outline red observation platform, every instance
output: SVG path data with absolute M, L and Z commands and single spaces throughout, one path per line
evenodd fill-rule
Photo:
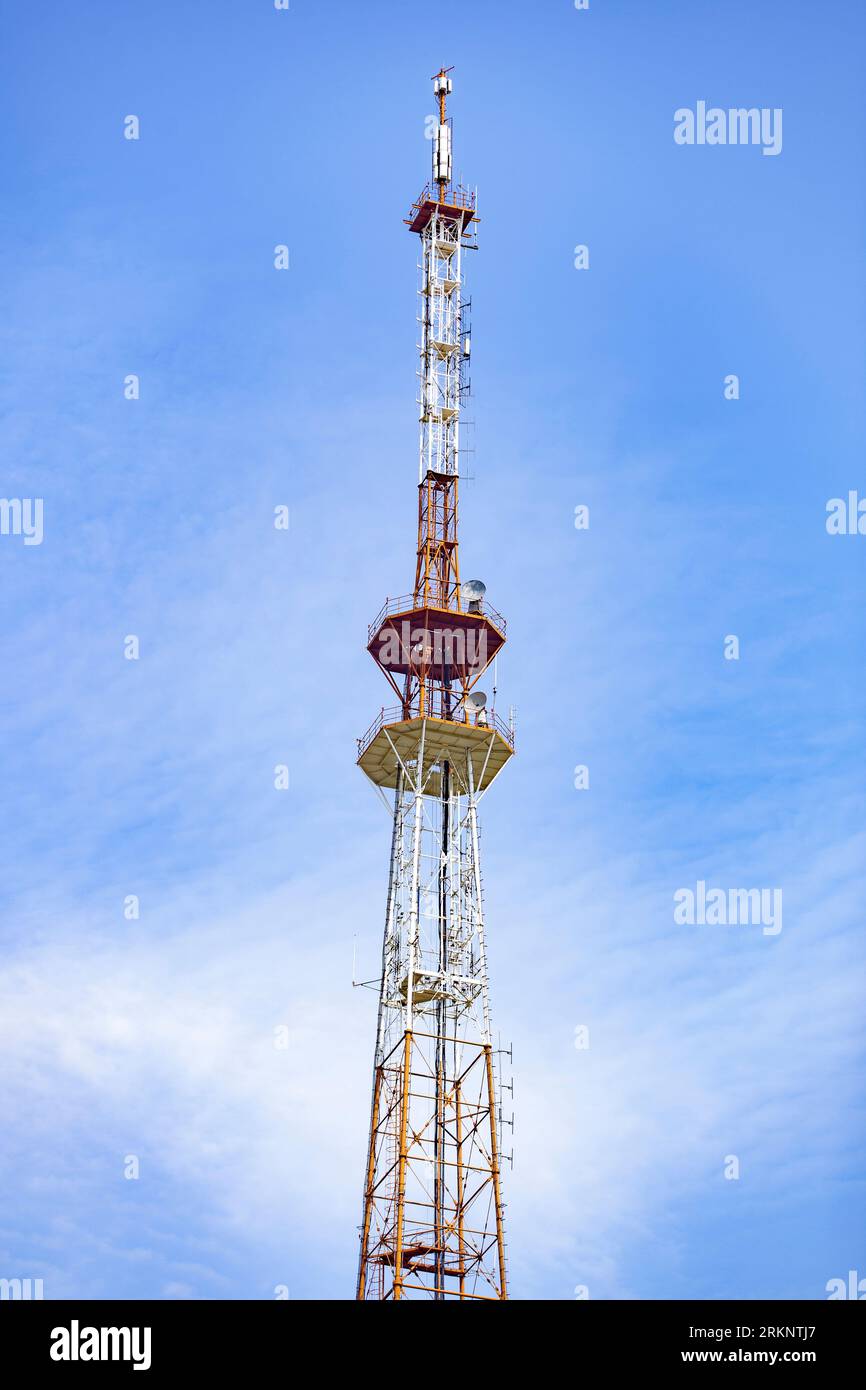
M 474 195 L 462 188 L 449 188 L 441 197 L 439 190 L 433 190 L 432 186 L 428 185 L 410 209 L 410 214 L 404 220 L 411 231 L 419 233 L 426 227 L 437 208 L 441 216 L 450 220 L 460 221 L 464 234 L 469 223 L 477 221 Z
M 483 600 L 473 605 L 473 611 L 416 605 L 411 595 L 387 601 L 368 630 L 368 652 L 387 676 L 405 676 L 410 674 L 442 682 L 456 680 L 471 685 L 490 664 L 505 642 L 505 619 Z

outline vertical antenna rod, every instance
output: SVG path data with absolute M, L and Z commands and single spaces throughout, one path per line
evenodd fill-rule
M 435 94 L 438 98 L 439 110 L 439 124 L 434 136 L 433 151 L 433 179 L 438 185 L 438 202 L 446 203 L 446 190 L 452 179 L 451 130 L 446 118 L 446 99 L 452 90 L 452 80 L 446 75 L 454 69 L 443 67 L 433 79 Z

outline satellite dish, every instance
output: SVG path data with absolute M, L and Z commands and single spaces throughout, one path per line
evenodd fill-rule
M 485 692 L 481 691 L 475 691 L 466 696 L 464 702 L 467 709 L 470 713 L 476 714 L 485 708 L 487 700 L 487 696 Z
M 469 612 L 477 613 L 481 611 L 481 603 L 486 592 L 486 586 L 481 580 L 468 580 L 461 585 L 461 594 Z

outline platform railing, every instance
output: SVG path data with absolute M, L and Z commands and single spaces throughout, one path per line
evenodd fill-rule
M 387 599 L 376 617 L 368 627 L 368 644 L 374 637 L 387 617 L 427 608 L 437 613 L 450 613 L 471 616 L 484 616 L 505 638 L 506 632 L 506 620 L 493 606 L 484 600 L 476 603 L 471 611 L 467 607 L 459 608 L 455 603 L 445 606 L 428 602 L 416 604 L 414 595 L 410 594 L 391 599 Z
M 460 185 L 449 184 L 441 193 L 438 184 L 434 191 L 432 183 L 428 182 L 410 209 L 413 214 L 427 202 L 441 203 L 449 207 L 456 207 L 466 210 L 474 210 L 476 206 L 475 192 Z
M 513 753 L 515 744 L 513 728 L 491 710 L 481 711 L 481 717 L 469 714 L 465 707 L 461 705 L 453 710 L 447 717 L 441 714 L 425 714 L 432 722 L 465 725 L 496 731 L 505 741 Z M 407 713 L 403 706 L 384 707 L 364 735 L 356 740 L 358 747 L 358 759 L 362 756 L 383 727 L 422 717 L 417 708 L 410 708 Z

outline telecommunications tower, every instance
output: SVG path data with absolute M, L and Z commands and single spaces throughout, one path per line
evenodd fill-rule
M 464 251 L 475 245 L 476 196 L 452 181 L 452 131 L 445 104 L 453 83 L 444 68 L 433 79 L 439 118 L 433 132 L 433 177 L 404 220 L 420 240 L 418 307 L 420 436 L 417 559 L 413 594 L 387 601 L 368 631 L 368 649 L 390 684 L 396 704 L 383 710 L 359 743 L 358 763 L 375 786 L 393 790 L 393 817 L 372 1096 L 357 1286 L 357 1299 L 505 1299 L 507 1295 L 498 1129 L 497 1070 L 491 1028 L 477 805 L 514 750 L 513 728 L 498 717 L 477 684 L 505 641 L 505 620 L 486 602 L 484 583 L 460 579 L 457 530 L 461 408 L 469 390 L 470 333 L 463 270 Z

